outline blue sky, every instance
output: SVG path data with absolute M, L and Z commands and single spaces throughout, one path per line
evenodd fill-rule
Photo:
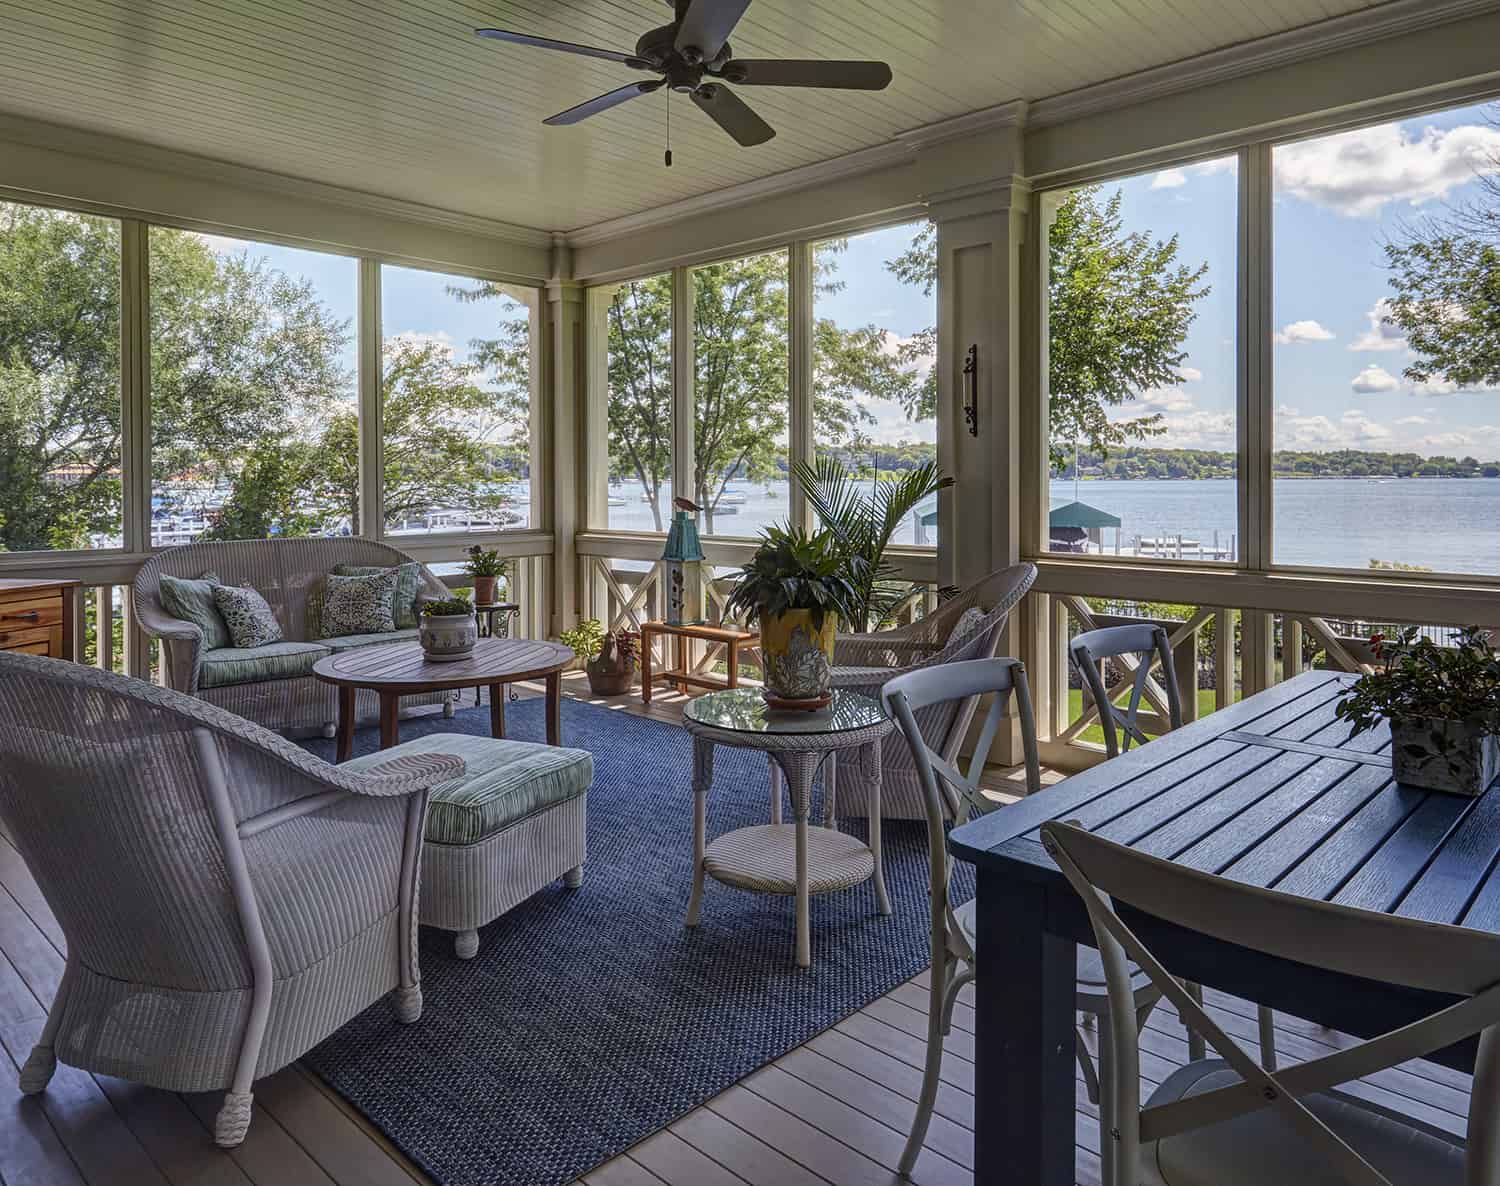
M 1486 123 L 1482 107 L 1470 107 L 1283 145 L 1275 149 L 1274 274 L 1276 441 L 1278 448 L 1397 450 L 1500 458 L 1500 391 L 1457 391 L 1445 382 L 1413 383 L 1401 373 L 1414 357 L 1399 334 L 1381 321 L 1380 301 L 1389 294 L 1381 246 L 1401 226 L 1477 194 L 1476 172 L 1500 172 L 1500 130 Z M 1153 443 L 1171 446 L 1234 449 L 1236 175 L 1232 156 L 1213 161 L 1147 173 L 1104 186 L 1122 191 L 1126 229 L 1179 237 L 1182 261 L 1207 264 L 1211 293 L 1197 305 L 1180 384 L 1144 393 L 1119 415 L 1162 412 L 1168 432 Z M 844 325 L 875 324 L 887 330 L 892 344 L 935 322 L 935 299 L 895 280 L 884 264 L 910 245 L 914 225 L 854 235 L 837 259 L 841 292 L 819 297 L 815 311 Z M 469 340 L 489 334 L 497 311 L 492 304 L 460 304 L 443 290 L 452 278 L 405 268 L 383 268 L 384 333 L 437 336 L 464 359 Z M 281 247 L 254 245 L 273 265 L 312 279 L 331 312 L 352 322 L 356 304 L 356 264 L 350 259 Z M 895 405 L 871 402 L 879 424 L 868 432 L 878 441 L 934 440 L 933 422 L 912 424 Z M 237 241 L 208 236 L 221 250 L 242 246 Z

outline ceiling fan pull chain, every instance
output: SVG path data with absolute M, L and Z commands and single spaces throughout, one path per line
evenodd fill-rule
M 666 147 L 664 157 L 665 167 L 671 167 L 672 163 L 672 153 L 670 143 L 670 101 L 671 90 L 667 89 L 666 112 Z

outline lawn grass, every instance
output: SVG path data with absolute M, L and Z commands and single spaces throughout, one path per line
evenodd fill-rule
M 1200 718 L 1207 716 L 1215 711 L 1215 691 L 1210 690 L 1199 690 L 1197 694 L 1198 714 Z M 1076 721 L 1083 711 L 1083 689 L 1070 688 L 1068 721 Z M 1079 736 L 1078 740 L 1091 743 L 1102 747 L 1104 743 L 1104 735 L 1101 727 L 1097 723 L 1092 725 Z M 1127 685 L 1121 692 L 1116 702 L 1122 705 L 1128 702 L 1129 689 Z

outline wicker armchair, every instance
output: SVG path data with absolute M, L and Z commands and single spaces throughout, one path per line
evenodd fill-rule
M 993 573 L 946 601 L 932 614 L 908 626 L 885 631 L 837 636 L 834 657 L 833 685 L 878 698 L 886 682 L 900 675 L 934 665 L 993 656 L 1009 614 L 1034 583 L 1037 569 L 1031 563 L 1021 563 Z M 893 732 L 882 747 L 881 815 L 891 818 L 926 819 L 927 802 L 909 747 L 899 732 Z M 951 763 L 967 732 L 979 699 L 973 698 L 933 705 L 916 714 L 925 740 L 932 749 Z M 838 800 L 848 807 L 842 814 L 858 815 L 869 798 L 856 763 L 845 763 L 838 768 Z M 956 637 L 954 632 L 971 608 L 983 613 Z
M 338 717 L 337 688 L 310 675 L 312 664 L 333 648 L 414 638 L 414 630 L 333 640 L 309 638 L 308 601 L 328 572 L 338 565 L 396 566 L 413 559 L 394 547 L 354 537 L 310 537 L 197 543 L 166 549 L 151 556 L 138 571 L 129 592 L 135 622 L 162 646 L 162 678 L 166 686 L 222 706 L 273 730 L 320 728 L 330 737 Z M 242 680 L 218 686 L 207 686 L 202 636 L 198 626 L 167 614 L 158 596 L 160 574 L 193 579 L 211 570 L 226 584 L 254 586 L 268 601 L 283 631 L 285 643 L 272 645 L 297 651 L 303 663 L 288 677 Z M 441 703 L 449 716 L 458 693 L 436 692 L 403 697 L 402 706 Z M 424 565 L 418 594 L 425 599 L 450 596 L 447 586 Z M 377 694 L 363 689 L 356 693 L 356 717 L 361 720 L 378 719 Z M 250 657 L 257 652 L 219 650 L 214 657 Z
M 179 1092 L 228 1090 L 214 1127 L 217 1143 L 228 1148 L 241 1142 L 250 1122 L 252 1081 L 280 1069 L 392 989 L 399 1019 L 413 1022 L 421 1013 L 415 906 L 427 789 L 465 771 L 460 758 L 392 749 L 381 764 L 357 774 L 341 771 L 233 713 L 168 689 L 66 662 L 0 652 L 0 815 L 65 932 L 68 963 L 44 1030 L 19 1075 L 24 1094 L 44 1091 L 59 1058 L 73 1066 Z

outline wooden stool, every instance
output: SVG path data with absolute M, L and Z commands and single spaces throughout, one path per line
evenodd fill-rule
M 738 687 L 739 652 L 742 648 L 759 644 L 758 634 L 729 627 L 700 624 L 670 624 L 657 620 L 642 623 L 640 654 L 641 684 L 643 704 L 650 704 L 655 680 L 666 680 L 675 684 L 679 692 L 686 694 L 690 686 L 713 690 Z M 689 671 L 689 641 L 694 639 L 713 644 L 723 644 L 727 651 L 727 679 Z M 676 641 L 676 666 L 653 674 L 652 668 L 653 640 L 656 635 L 673 637 Z

